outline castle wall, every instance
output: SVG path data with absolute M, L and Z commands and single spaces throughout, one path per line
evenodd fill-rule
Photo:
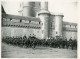
M 42 34 L 41 29 L 41 22 L 39 18 L 29 17 L 31 18 L 19 16 L 5 14 L 2 14 L 2 18 L 3 16 L 2 21 L 2 27 L 1 31 L 2 33 L 2 37 L 4 37 L 8 36 L 13 37 L 14 35 L 14 37 L 18 36 L 22 36 L 26 35 L 27 37 L 31 35 L 34 36 L 34 34 L 37 38 L 41 38 L 41 32 Z
M 2 27 L 1 31 L 2 33 L 2 37 L 4 37 L 8 36 L 13 37 L 14 35 L 14 37 L 18 36 L 23 37 L 25 34 L 28 38 L 28 36 L 33 36 L 34 34 L 37 38 L 41 38 L 41 33 L 40 29 L 35 29 L 27 28 L 23 28 L 11 27 Z
M 77 39 L 77 24 L 75 23 L 63 22 L 63 37 L 65 37 L 69 40 L 72 36 L 72 39 Z
M 73 41 L 75 39 L 77 39 L 77 32 L 69 31 L 63 31 L 63 37 L 66 37 L 68 41 L 72 36 Z

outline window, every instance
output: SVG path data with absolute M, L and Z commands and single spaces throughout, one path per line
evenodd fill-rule
M 39 5 L 40 7 L 40 2 Z
M 76 27 L 77 29 L 77 26 Z
M 71 28 L 71 25 L 70 26 Z
M 29 29 L 29 26 L 28 27 Z
M 56 33 L 57 35 L 57 32 Z
M 30 20 L 29 23 L 31 22 Z
M 14 24 L 14 26 L 15 26 L 15 25 Z
M 52 28 L 52 23 L 51 26 Z
M 19 21 L 22 22 L 22 20 Z
M 42 24 L 43 26 L 43 23 Z
M 70 25 L 66 25 L 66 27 L 70 27 Z
M 12 18 L 10 18 L 10 21 L 12 21 Z
M 72 24 L 71 28 L 75 28 Z
M 40 25 L 40 22 L 39 23 Z

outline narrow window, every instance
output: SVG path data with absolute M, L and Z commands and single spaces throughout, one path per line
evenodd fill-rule
M 12 21 L 12 18 L 10 18 L 10 21 Z
M 22 22 L 22 20 L 19 21 Z
M 40 25 L 40 22 L 39 23 Z
M 30 20 L 29 23 L 31 22 Z
M 52 28 L 52 23 L 51 26 Z
M 70 27 L 71 29 L 71 24 Z
M 76 29 L 76 26 L 75 27 Z
M 56 33 L 57 35 L 57 32 Z

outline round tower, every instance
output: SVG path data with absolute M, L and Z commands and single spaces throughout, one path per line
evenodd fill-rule
M 18 11 L 20 16 L 23 16 L 23 2 L 20 3 L 20 7 L 19 11 Z
M 50 17 L 49 26 L 49 37 L 51 38 L 55 37 L 55 23 L 54 14 L 51 13 Z
M 42 8 L 38 13 L 38 15 L 41 21 L 42 26 L 41 30 L 42 34 L 42 39 L 45 39 L 49 37 L 48 32 L 49 34 L 49 24 L 48 26 L 49 22 L 50 14 L 47 8 L 45 6 L 44 8 L 40 7 Z M 41 5 L 46 6 L 46 2 L 42 3 L 41 4 Z
M 23 16 L 30 17 L 34 17 L 34 8 L 33 7 L 35 6 L 35 2 L 23 2 Z
M 41 10 L 48 10 L 48 2 L 41 2 Z
M 63 19 L 63 15 L 61 14 L 55 14 L 55 18 L 54 16 L 55 20 L 55 36 L 62 36 L 62 27 Z

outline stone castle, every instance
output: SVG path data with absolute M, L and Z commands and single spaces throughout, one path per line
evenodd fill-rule
M 48 2 L 22 2 L 20 5 L 20 10 L 18 11 L 20 14 L 19 16 L 15 15 L 11 15 L 4 13 L 2 13 L 2 27 L 1 31 L 2 33 L 2 37 L 4 37 L 8 36 L 12 37 L 15 36 L 13 37 L 19 36 L 23 37 L 24 35 L 28 37 L 30 36 L 34 36 L 33 35 L 40 39 L 44 39 L 51 38 L 58 36 L 67 37 L 65 38 L 70 39 L 72 37 L 73 39 L 77 39 L 77 24 L 75 23 L 64 22 L 63 19 L 63 17 L 66 17 L 62 14 L 56 14 L 52 13 L 49 11 L 48 10 Z

